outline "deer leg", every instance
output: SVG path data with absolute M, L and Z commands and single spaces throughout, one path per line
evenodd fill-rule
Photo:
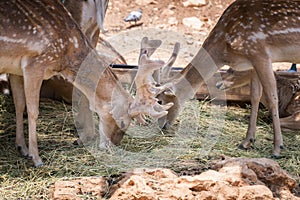
M 29 66 L 22 67 L 23 69 L 24 83 L 24 87 L 28 117 L 29 137 L 29 156 L 33 161 L 35 167 L 38 167 L 43 165 L 43 163 L 40 157 L 39 158 L 37 139 L 36 124 L 39 112 L 39 100 L 40 90 L 43 79 L 43 75 L 44 74 L 40 73 L 41 69 L 38 69 L 33 66 L 27 67 Z M 27 62 L 25 60 L 24 66 Z
M 87 144 L 94 140 L 96 138 L 94 122 L 93 113 L 89 108 L 89 103 L 87 98 L 82 93 L 81 100 L 81 101 L 79 105 L 79 110 L 78 114 L 75 117 L 76 123 L 76 127 L 79 135 L 79 139 L 77 141 L 78 144 Z
M 262 87 L 260 82 L 255 71 L 253 70 L 251 73 L 251 110 L 250 119 L 249 121 L 248 128 L 245 140 L 239 145 L 239 148 L 242 149 L 246 149 L 250 147 L 253 142 L 254 144 L 255 140 L 255 135 L 256 129 L 257 117 L 260 99 L 262 95 Z
M 110 113 L 108 112 L 102 112 L 104 113 L 100 116 L 99 117 L 99 127 L 100 141 L 99 148 L 102 149 L 106 149 L 110 147 L 115 145 L 119 145 L 119 144 L 123 137 L 125 132 L 117 126 L 114 119 Z
M 24 157 L 28 157 L 28 149 L 25 142 L 24 133 L 24 123 L 23 116 L 25 108 L 25 97 L 24 90 L 23 77 L 15 75 L 10 75 L 9 78 L 11 86 L 13 97 L 15 107 L 16 117 L 16 145 L 18 149 Z
M 281 132 L 279 116 L 278 105 L 278 98 L 276 82 L 275 76 L 272 68 L 272 64 L 270 60 L 266 61 L 261 61 L 257 57 L 253 62 L 255 70 L 262 85 L 265 96 L 266 94 L 266 99 L 269 106 L 269 111 L 271 112 L 272 120 L 273 120 L 274 138 L 273 157 L 278 158 L 280 154 L 280 150 L 283 149 L 283 140 Z

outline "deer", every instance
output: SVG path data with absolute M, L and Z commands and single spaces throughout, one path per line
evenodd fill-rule
M 299 126 L 300 118 L 300 112 L 299 110 L 295 110 L 293 114 L 289 116 L 282 118 L 280 118 L 281 128 L 285 130 L 300 130 L 300 124 Z
M 91 43 L 94 48 L 98 45 L 99 48 L 104 49 L 114 56 L 115 58 L 114 62 L 122 64 L 126 64 L 126 60 L 107 41 L 100 37 L 100 31 L 105 32 L 103 24 L 109 0 L 63 0 L 63 4 L 70 13 L 75 21 L 76 21 L 83 32 L 87 37 Z M 78 114 L 75 115 L 76 121 L 75 125 L 79 136 L 81 136 L 75 142 L 75 144 L 86 144 L 94 138 L 96 137 L 93 117 L 93 113 L 89 111 L 88 107 L 89 107 L 88 101 L 83 95 L 80 102 Z M 58 76 L 55 76 L 48 80 L 44 80 L 41 89 L 41 98 L 48 98 L 56 100 L 62 100 L 67 103 L 72 104 L 73 85 L 64 79 Z
M 230 5 L 223 13 L 217 23 L 211 31 L 200 49 L 189 64 L 185 67 L 181 73 L 181 77 L 173 81 L 174 95 L 170 96 L 163 93 L 159 96 L 163 103 L 173 102 L 174 104 L 168 111 L 167 115 L 159 119 L 159 123 L 162 128 L 168 128 L 177 116 L 186 101 L 192 98 L 200 86 L 215 74 L 219 69 L 225 65 L 231 66 L 234 70 L 243 71 L 253 69 L 252 84 L 255 85 L 256 90 L 251 92 L 252 98 L 259 99 L 264 91 L 268 102 L 270 112 L 272 117 L 274 134 L 272 156 L 274 158 L 280 158 L 280 153 L 284 146 L 281 132 L 278 109 L 278 100 L 276 82 L 272 66 L 272 62 L 285 62 L 298 63 L 300 59 L 300 14 L 299 10 L 300 6 L 300 1 L 286 0 L 237 0 Z M 255 140 L 255 130 L 251 129 L 246 132 L 246 137 L 238 147 L 242 149 L 247 149 L 251 147 Z
M 299 85 L 300 83 L 298 79 L 298 83 L 295 94 L 294 95 L 288 105 L 286 109 L 287 112 L 292 114 L 289 116 L 285 116 L 287 117 L 280 118 L 280 124 L 283 129 L 288 130 L 300 130 L 300 100 L 300 92 Z
M 87 37 L 94 47 L 96 47 L 99 41 L 99 48 L 105 49 L 115 56 L 117 62 L 122 64 L 126 64 L 125 60 L 110 44 L 99 36 L 100 32 L 100 28 L 104 33 L 103 23 L 106 11 L 108 4 L 108 0 L 82 0 L 78 1 L 72 0 L 66 0 L 62 1 L 64 5 L 78 24 Z M 49 98 L 55 100 L 63 101 L 69 104 L 73 103 L 72 102 L 72 98 L 73 88 L 72 84 L 57 75 L 48 80 L 44 80 L 42 84 L 41 89 L 40 98 Z M 88 100 L 83 97 L 81 101 L 80 109 L 84 110 L 84 112 L 80 112 L 76 117 L 76 128 L 79 133 L 80 137 L 76 142 L 76 144 L 86 144 L 91 138 L 95 137 L 95 129 L 93 121 L 93 113 L 88 111 Z M 1 85 L 3 88 L 3 92 L 9 93 L 9 81 L 3 80 Z
M 274 73 L 276 78 L 278 98 L 278 105 L 280 121 L 280 125 L 282 129 L 287 129 L 298 130 L 300 129 L 299 110 L 300 110 L 299 103 L 299 96 L 300 84 L 299 77 L 297 78 L 294 77 L 292 78 L 280 75 L 281 74 Z M 242 87 L 246 85 L 251 84 L 251 76 L 252 70 L 244 71 L 236 71 L 230 68 L 226 72 L 222 78 L 223 80 L 216 83 L 216 87 L 222 90 L 227 91 L 234 88 Z M 264 90 L 261 97 L 260 102 L 266 107 L 268 106 L 265 95 Z M 257 105 L 258 107 L 259 102 L 251 102 L 252 105 Z M 258 113 L 252 113 L 250 114 L 256 116 Z M 251 87 L 251 89 L 257 89 L 252 87 Z M 288 73 L 293 73 L 292 71 Z M 250 90 L 250 95 L 252 92 Z
M 98 114 L 99 118 L 99 129 L 100 141 L 99 148 L 106 148 L 110 145 L 118 145 L 122 139 L 126 130 L 130 124 L 132 120 L 144 114 L 148 115 L 148 110 L 152 110 L 152 99 L 141 101 L 148 106 L 137 115 L 132 117 L 129 110 L 136 108 L 132 104 L 134 98 L 129 92 L 124 89 L 109 65 L 114 58 L 109 54 L 101 50 L 97 53 L 88 39 L 63 5 L 60 0 L 5 0 L 0 2 L 0 73 L 6 73 L 10 75 L 10 80 L 16 112 L 16 145 L 22 155 L 31 159 L 35 167 L 39 167 L 43 165 L 42 160 L 39 155 L 37 139 L 37 120 L 39 113 L 39 95 L 43 79 L 49 79 L 55 75 L 59 75 L 70 82 L 76 88 L 88 99 L 91 110 Z M 25 140 L 24 135 L 23 114 L 26 105 L 27 110 L 29 143 L 28 149 Z
M 300 88 L 300 84 L 298 79 L 283 76 L 279 74 L 274 73 L 276 81 L 278 98 L 279 118 L 286 117 L 293 113 L 287 109 L 288 105 L 293 101 L 293 97 Z M 254 91 L 258 89 L 251 86 L 256 86 L 251 84 L 252 74 L 252 70 L 242 71 L 236 71 L 230 68 L 226 72 L 222 77 L 222 81 L 216 82 L 216 87 L 221 90 L 226 91 L 236 88 L 245 86 L 250 84 L 251 88 L 250 91 Z M 263 90 L 262 95 L 259 101 L 266 107 L 268 107 L 268 103 L 266 100 L 266 96 Z M 260 102 L 252 102 L 258 99 L 251 99 L 251 104 L 253 108 L 255 104 L 257 107 Z M 257 122 L 250 122 L 248 126 L 252 126 Z M 250 110 L 255 112 L 259 108 L 254 108 Z M 251 116 L 257 116 L 257 113 L 251 113 Z M 292 71 L 288 73 L 293 73 Z

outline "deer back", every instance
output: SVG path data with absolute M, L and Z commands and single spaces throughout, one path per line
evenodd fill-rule
M 20 61 L 22 57 L 27 57 L 32 58 L 32 62 L 40 64 L 42 69 L 47 73 L 44 78 L 48 78 L 56 73 L 64 70 L 67 65 L 69 70 L 75 73 L 83 60 L 91 49 L 91 45 L 87 41 L 76 23 L 58 0 L 15 0 L 11 1 L 0 1 L 0 46 L 1 44 L 0 54 L 1 72 L 23 75 L 20 66 Z
M 103 31 L 103 25 L 104 19 L 108 4 L 108 0 L 65 0 L 63 4 L 71 14 L 75 21 L 78 23 L 82 30 L 91 42 L 93 46 L 96 46 L 99 38 L 100 30 L 101 28 Z
M 249 61 L 249 57 L 256 56 L 260 54 L 261 56 L 270 57 L 272 62 L 290 62 L 299 60 L 299 55 L 297 48 L 300 44 L 300 1 L 288 0 L 237 0 L 226 9 L 203 45 L 203 47 L 213 59 L 218 67 L 221 65 L 227 64 L 236 69 L 246 70 L 252 67 L 252 63 Z

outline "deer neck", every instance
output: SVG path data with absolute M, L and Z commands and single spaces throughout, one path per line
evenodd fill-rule
M 176 81 L 175 86 L 175 90 L 176 96 L 180 96 L 183 98 L 187 97 L 192 98 L 200 86 L 205 82 L 212 77 L 217 70 L 224 65 L 222 61 L 222 57 L 219 52 L 212 48 L 212 45 L 206 45 L 209 44 L 206 40 L 201 49 L 197 53 L 190 63 L 186 66 L 182 72 L 182 76 Z

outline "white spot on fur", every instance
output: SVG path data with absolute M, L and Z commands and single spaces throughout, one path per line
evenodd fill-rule
M 37 32 L 37 30 L 35 26 L 33 29 L 33 34 L 36 34 Z
M 26 44 L 26 40 L 22 39 L 15 39 L 4 36 L 0 36 L 0 41 L 10 42 L 13 43 L 17 43 Z
M 282 30 L 278 30 L 270 32 L 268 33 L 271 35 L 287 34 L 290 33 L 300 33 L 300 28 L 289 28 Z
M 79 46 L 78 41 L 76 37 L 73 37 L 74 44 L 75 48 L 78 48 Z
M 249 39 L 253 41 L 253 42 L 257 42 L 257 40 L 262 40 L 266 39 L 267 35 L 262 32 L 257 32 L 255 33 L 254 33 L 250 36 L 247 38 Z

